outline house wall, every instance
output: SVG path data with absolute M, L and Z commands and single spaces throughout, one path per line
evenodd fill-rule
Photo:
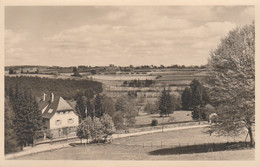
M 78 126 L 79 122 L 78 116 L 72 111 L 65 111 L 65 114 L 62 110 L 62 112 L 57 111 L 54 115 L 50 120 L 50 129 L 54 129 L 66 127 Z M 68 121 L 69 119 L 73 119 L 73 122 L 70 122 Z M 60 122 L 60 124 L 57 124 L 58 119 Z

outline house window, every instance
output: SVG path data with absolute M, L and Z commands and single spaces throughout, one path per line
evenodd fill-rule
M 56 120 L 55 124 L 57 125 L 61 125 L 62 121 L 61 123 L 61 120 Z
M 49 109 L 48 113 L 52 113 L 53 111 L 53 109 Z
M 69 118 L 68 120 L 68 124 L 73 124 L 74 121 L 73 118 Z

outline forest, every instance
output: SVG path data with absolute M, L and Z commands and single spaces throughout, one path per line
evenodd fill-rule
M 57 95 L 62 97 L 67 100 L 72 99 L 76 96 L 77 92 L 83 92 L 86 97 L 93 98 L 95 93 L 96 94 L 101 93 L 102 91 L 102 83 L 96 81 L 84 80 L 62 79 L 55 79 L 47 78 L 33 77 L 21 76 L 11 77 L 5 76 L 5 92 L 7 95 L 10 88 L 14 88 L 18 87 L 23 90 L 27 90 L 31 92 L 33 96 L 38 97 L 39 97 L 44 93 L 48 93 L 52 92 Z

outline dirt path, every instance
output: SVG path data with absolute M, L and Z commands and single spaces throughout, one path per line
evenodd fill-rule
M 23 156 L 37 153 L 42 152 L 59 149 L 68 147 L 72 147 L 69 145 L 71 142 L 72 141 L 62 141 L 64 142 L 59 142 L 51 144 L 50 143 L 46 144 L 41 144 L 34 147 L 30 147 L 24 148 L 24 150 L 20 152 L 9 154 L 5 155 L 5 159 L 12 159 L 14 158 Z M 162 129 L 155 129 L 157 130 L 152 130 L 140 132 L 131 133 L 121 134 L 114 134 L 112 135 L 113 139 L 127 137 L 134 136 L 138 136 L 148 134 L 157 133 L 162 132 Z M 196 128 L 200 128 L 210 126 L 207 124 L 205 125 L 197 125 L 181 127 L 165 128 L 164 127 L 163 132 L 172 131 L 182 130 L 187 129 Z M 81 143 L 80 139 L 77 139 L 72 142 L 77 143 Z

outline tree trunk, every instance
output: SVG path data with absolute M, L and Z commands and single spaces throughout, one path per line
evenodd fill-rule
M 251 126 L 248 128 L 248 132 L 250 139 L 250 145 L 251 147 L 255 147 L 255 143 L 252 131 L 252 127 Z
M 23 151 L 23 144 L 20 145 L 20 150 Z

